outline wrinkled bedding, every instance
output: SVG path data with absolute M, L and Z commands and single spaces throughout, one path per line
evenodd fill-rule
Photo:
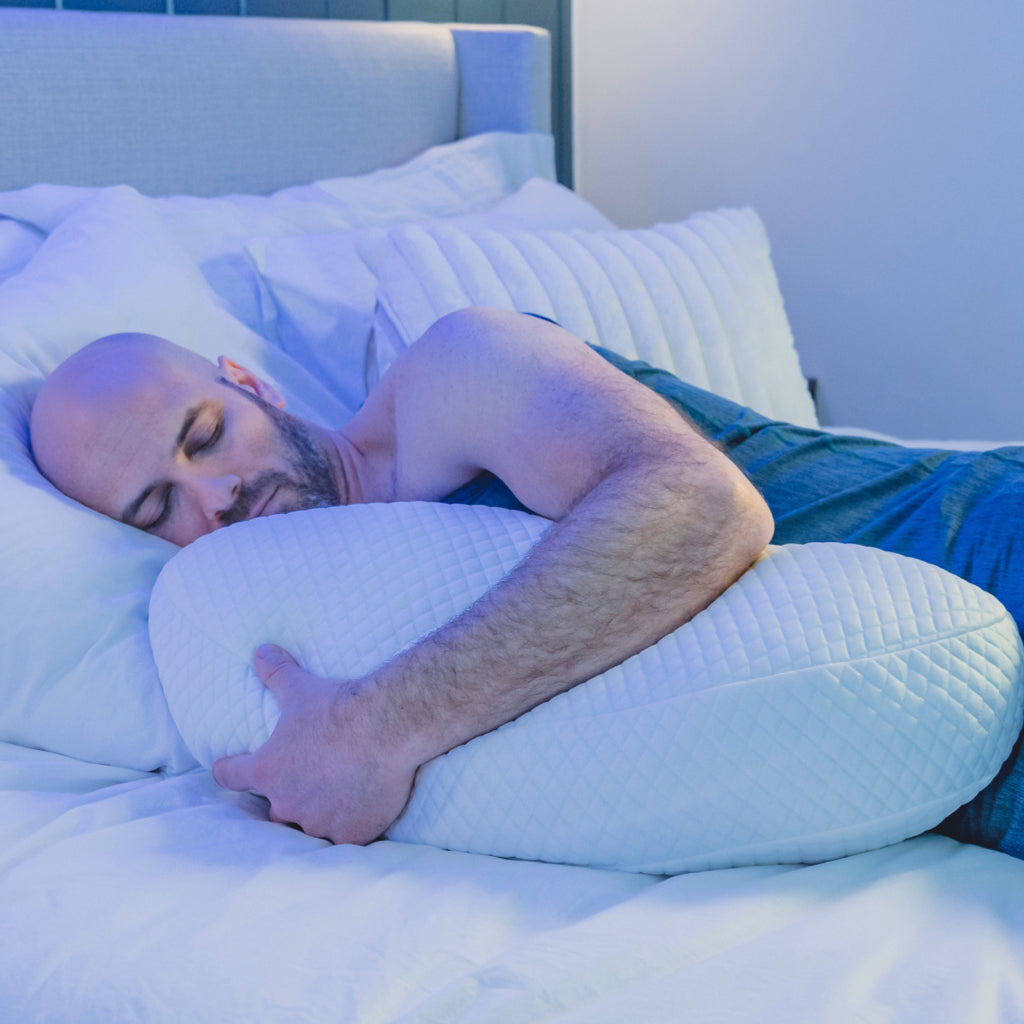
M 8 747 L 0 751 L 0 821 L 4 839 L 0 871 L 0 927 L 4 936 L 0 1004 L 18 1024 L 55 1021 L 215 1020 L 222 1024 L 356 1019 L 362 1024 L 557 1020 L 593 1024 L 677 1020 L 852 1024 L 887 1020 L 908 1024 L 1013 1022 L 1024 1018 L 1024 873 L 1012 858 L 931 835 L 818 866 L 736 868 L 661 879 L 652 876 L 513 861 L 383 841 L 368 848 L 334 847 L 261 819 L 255 798 L 226 795 L 201 771 L 164 779 L 82 765 L 53 755 L 29 755 Z

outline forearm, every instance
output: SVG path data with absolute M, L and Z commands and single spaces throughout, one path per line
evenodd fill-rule
M 612 473 L 551 529 L 513 573 L 465 613 L 382 668 L 371 681 L 388 707 L 393 734 L 399 743 L 410 744 L 423 761 L 514 718 L 538 704 L 651 645 L 711 602 L 756 559 L 770 538 L 772 523 L 762 500 L 738 472 L 699 471 L 671 463 L 654 468 L 641 464 Z

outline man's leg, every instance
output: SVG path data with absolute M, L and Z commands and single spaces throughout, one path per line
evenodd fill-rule
M 994 780 L 972 800 L 957 810 L 932 831 L 951 837 L 960 841 L 1003 851 L 1015 857 L 1024 859 L 1024 733 L 1022 733 Z

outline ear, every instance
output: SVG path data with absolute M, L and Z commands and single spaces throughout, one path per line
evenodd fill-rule
M 234 384 L 249 391 L 268 403 L 283 409 L 286 401 L 274 387 L 245 368 L 222 355 L 218 359 L 218 366 L 225 378 Z

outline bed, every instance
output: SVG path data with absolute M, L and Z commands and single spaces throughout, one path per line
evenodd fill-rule
M 544 32 L 526 28 L 111 15 L 0 9 L 0 434 L 4 637 L 0 647 L 0 1018 L 13 1021 L 511 1022 L 515 1021 L 1008 1022 L 1024 1020 L 1024 863 L 932 833 L 814 864 L 766 863 L 666 875 L 467 853 L 409 841 L 338 847 L 269 821 L 260 798 L 220 790 L 183 740 L 160 686 L 146 634 L 149 594 L 173 547 L 77 507 L 43 482 L 27 453 L 27 417 L 40 381 L 64 356 L 99 335 L 136 329 L 175 338 L 212 358 L 223 351 L 273 379 L 299 414 L 326 424 L 350 416 L 399 352 L 440 315 L 466 305 L 494 305 L 552 316 L 582 335 L 793 422 L 816 422 L 771 266 L 767 235 L 753 210 L 713 211 L 647 232 L 620 232 L 592 205 L 555 183 L 549 111 L 549 44 Z

